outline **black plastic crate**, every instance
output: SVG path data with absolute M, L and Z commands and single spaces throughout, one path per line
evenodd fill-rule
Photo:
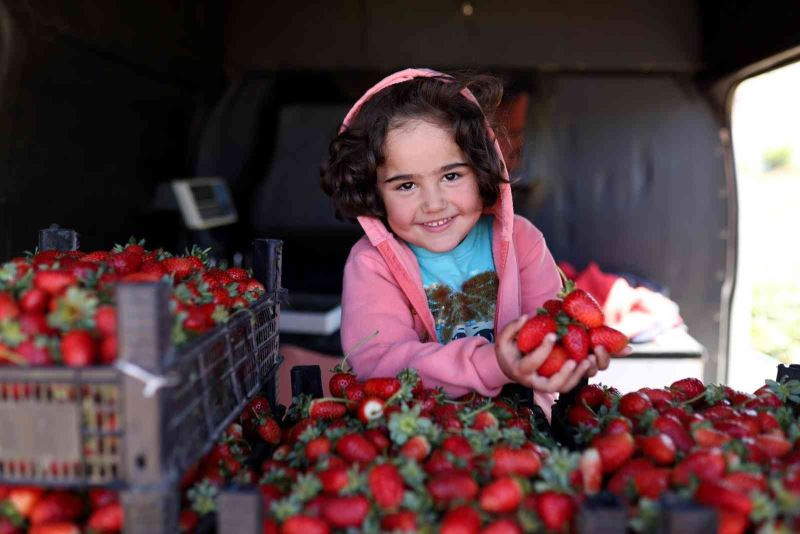
M 249 308 L 237 312 L 229 321 L 177 351 L 170 340 L 169 285 L 162 283 L 120 284 L 117 288 L 119 359 L 115 366 L 82 368 L 56 367 L 0 367 L 0 426 L 13 431 L 0 431 L 0 483 L 79 487 L 103 485 L 129 488 L 135 497 L 135 487 L 158 486 L 168 492 L 186 468 L 192 465 L 206 452 L 257 391 L 265 391 L 274 400 L 276 370 L 280 364 L 278 324 L 282 292 L 280 288 L 281 242 L 274 240 L 255 241 L 256 258 L 269 263 L 254 270 L 268 292 Z M 53 242 L 64 248 L 77 248 L 77 235 L 57 228 L 41 232 L 40 249 L 48 249 Z

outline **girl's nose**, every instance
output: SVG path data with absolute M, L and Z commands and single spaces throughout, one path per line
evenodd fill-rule
M 423 193 L 424 194 L 422 208 L 424 212 L 433 213 L 444 210 L 447 203 L 445 196 L 438 186 L 434 186 L 425 189 Z

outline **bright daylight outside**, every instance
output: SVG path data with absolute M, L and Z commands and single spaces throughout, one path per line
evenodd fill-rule
M 776 363 L 800 363 L 800 250 L 798 233 L 800 196 L 800 62 L 746 80 L 738 87 L 734 97 L 732 123 L 739 201 L 739 246 L 737 280 L 733 307 L 729 377 L 730 385 L 748 390 L 763 383 L 763 377 L 773 374 Z

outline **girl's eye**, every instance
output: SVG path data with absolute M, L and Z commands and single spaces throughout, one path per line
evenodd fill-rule
M 408 191 L 412 190 L 415 185 L 413 182 L 407 182 L 400 184 L 396 189 L 400 191 Z
M 443 180 L 448 182 L 452 182 L 457 180 L 460 176 L 460 174 L 458 173 L 448 173 L 443 176 Z

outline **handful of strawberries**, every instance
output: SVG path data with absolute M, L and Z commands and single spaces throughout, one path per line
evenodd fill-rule
M 517 346 L 522 353 L 526 354 L 536 349 L 548 334 L 556 332 L 559 341 L 537 371 L 540 376 L 549 377 L 557 373 L 569 358 L 579 363 L 590 354 L 592 347 L 601 346 L 612 356 L 624 350 L 629 341 L 625 334 L 605 325 L 605 319 L 601 308 L 594 298 L 584 290 L 575 288 L 571 281 L 567 281 L 566 285 L 559 298 L 546 301 L 535 316 L 527 321 L 517 335 Z

